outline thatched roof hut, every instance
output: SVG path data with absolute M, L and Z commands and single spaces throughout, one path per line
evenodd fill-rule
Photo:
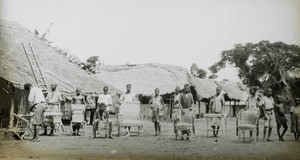
M 198 95 L 201 99 L 208 99 L 212 97 L 216 92 L 216 88 L 219 87 L 221 88 L 223 92 L 227 97 L 229 99 L 235 101 L 246 101 L 249 95 L 248 92 L 249 89 L 244 85 L 238 82 L 221 81 L 217 81 L 212 79 L 201 79 L 193 77 L 189 77 L 191 78 L 191 83 L 194 85 Z
M 121 90 L 125 91 L 126 87 L 125 87 L 128 83 L 132 85 L 132 92 L 145 95 L 150 95 L 154 93 L 155 88 L 160 88 L 160 94 L 165 94 L 174 92 L 176 86 L 184 87 L 184 83 L 185 84 L 190 82 L 188 72 L 185 68 L 179 66 L 160 64 L 140 64 L 136 65 L 133 65 L 101 66 L 98 69 L 98 75 L 99 79 L 103 81 L 111 84 Z
M 58 84 L 58 90 L 63 91 L 69 92 L 73 92 L 78 87 L 82 88 L 84 92 L 94 92 L 103 93 L 102 88 L 106 85 L 110 88 L 110 92 L 114 93 L 121 91 L 114 87 L 105 83 L 100 80 L 94 75 L 90 75 L 86 72 L 82 70 L 76 65 L 73 63 L 71 63 L 67 57 L 58 53 L 55 49 L 37 37 L 31 32 L 27 29 L 17 23 L 6 21 L 1 20 L 0 23 L 0 54 L 1 58 L 0 65 L 1 65 L 0 72 L 0 77 L 6 80 L 11 82 L 17 86 L 22 87 L 23 83 L 30 82 L 35 84 L 35 81 L 27 59 L 21 44 L 23 43 L 26 44 L 31 43 L 32 46 L 38 60 L 39 60 L 41 69 L 43 72 L 45 77 L 48 84 L 53 83 Z

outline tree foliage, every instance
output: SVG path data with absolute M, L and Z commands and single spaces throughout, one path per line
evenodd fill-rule
M 100 66 L 100 63 L 99 56 L 92 56 L 88 58 L 86 63 L 83 65 L 82 69 L 87 70 L 94 74 L 96 73 L 96 69 L 99 64 Z
M 224 68 L 228 64 L 239 68 L 238 75 L 244 83 L 250 86 L 259 86 L 264 88 L 269 87 L 279 89 L 285 88 L 290 89 L 290 84 L 288 81 L 288 73 L 292 73 L 297 71 L 300 67 L 300 47 L 296 45 L 290 45 L 280 42 L 271 43 L 268 41 L 261 41 L 255 44 L 251 43 L 244 44 L 239 44 L 235 45 L 233 49 L 222 51 L 221 56 L 221 60 L 216 63 L 208 69 L 214 74 L 217 73 L 220 69 Z
M 204 70 L 200 68 L 199 69 L 196 63 L 193 63 L 191 66 L 190 71 L 193 76 L 204 79 L 205 78 L 207 77 L 207 72 Z

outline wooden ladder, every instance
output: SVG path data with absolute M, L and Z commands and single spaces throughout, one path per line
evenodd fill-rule
M 30 67 L 34 76 L 35 80 L 38 85 L 42 90 L 44 94 L 47 94 L 48 89 L 47 84 L 45 78 L 41 69 L 38 61 L 32 47 L 30 43 L 29 42 L 27 46 L 22 43 L 23 48 L 26 56 L 28 60 Z

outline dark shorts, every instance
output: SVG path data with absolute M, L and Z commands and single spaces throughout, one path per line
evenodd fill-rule
M 38 103 L 40 104 L 36 104 L 34 111 L 32 122 L 33 125 L 41 125 L 43 121 L 44 117 L 44 115 L 43 115 L 46 109 L 46 104 L 44 103 Z
M 287 126 L 287 121 L 286 117 L 282 116 L 278 116 L 277 119 L 277 125 L 280 125 Z

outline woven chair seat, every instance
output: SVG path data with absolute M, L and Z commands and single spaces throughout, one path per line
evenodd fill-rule
M 192 124 L 188 123 L 177 123 L 176 126 L 177 129 L 180 130 L 185 130 L 190 129 L 194 126 Z
M 122 125 L 125 126 L 134 126 L 132 127 L 137 126 L 143 126 L 143 122 L 139 120 L 124 120 L 123 122 L 122 120 Z

